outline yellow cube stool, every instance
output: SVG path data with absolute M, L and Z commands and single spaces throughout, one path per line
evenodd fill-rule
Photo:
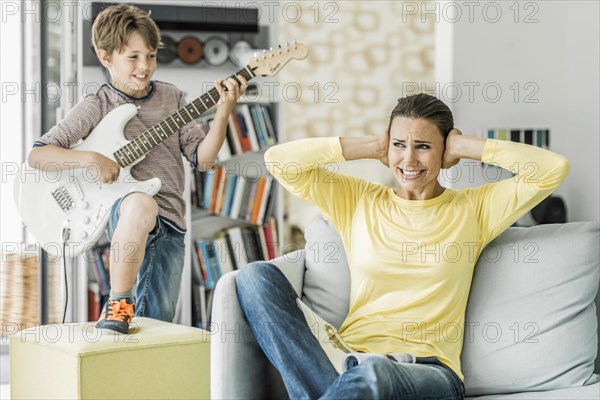
M 11 399 L 210 399 L 210 352 L 209 334 L 205 331 L 190 327 L 168 323 L 148 318 L 135 317 L 130 326 L 129 334 L 125 335 L 106 330 L 96 330 L 93 323 L 43 325 L 24 330 L 12 336 L 10 340 L 10 385 Z

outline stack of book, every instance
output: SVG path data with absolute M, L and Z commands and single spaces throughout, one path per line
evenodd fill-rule
M 271 176 L 262 176 L 254 178 L 250 178 L 228 172 L 222 167 L 217 167 L 205 172 L 195 170 L 192 185 L 192 205 L 207 210 L 212 214 L 245 221 L 254 224 L 260 225 L 268 221 L 273 212 L 276 198 L 277 185 Z
M 90 262 L 88 263 L 90 276 L 95 278 L 88 283 L 88 321 L 94 321 L 99 318 L 102 305 L 108 298 L 110 291 L 110 276 L 109 271 L 110 249 L 110 242 L 96 247 L 87 252 L 86 256 Z
M 243 267 L 252 261 L 270 260 L 279 256 L 280 252 L 278 244 L 279 240 L 275 218 L 271 217 L 268 222 L 262 226 L 248 227 L 233 227 L 228 229 L 211 241 L 203 240 L 195 241 L 195 251 L 192 255 L 192 318 L 194 326 L 206 329 L 210 322 L 211 302 L 213 290 L 221 276 L 226 273 Z
M 217 159 L 218 162 L 223 162 L 237 155 L 260 150 L 277 143 L 277 136 L 271 116 L 271 112 L 267 106 L 262 104 L 240 104 L 234 108 L 230 115 L 227 128 L 226 139 L 218 154 Z M 209 131 L 214 119 L 214 115 L 210 115 L 197 120 L 206 136 Z

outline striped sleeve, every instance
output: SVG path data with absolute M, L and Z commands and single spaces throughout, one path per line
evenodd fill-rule
M 197 156 L 197 148 L 200 142 L 204 139 L 204 135 L 201 129 L 194 120 L 181 128 L 179 136 L 181 153 L 186 157 L 186 159 L 196 167 L 198 167 Z M 187 103 L 182 93 L 179 91 L 178 109 L 180 110 L 187 105 Z
M 69 148 L 76 144 L 81 140 L 86 138 L 100 121 L 102 118 L 102 114 L 99 99 L 94 95 L 90 95 L 85 98 L 74 107 L 70 111 L 67 116 L 53 127 L 39 139 L 34 142 L 34 147 L 44 146 L 49 144 L 65 148 Z

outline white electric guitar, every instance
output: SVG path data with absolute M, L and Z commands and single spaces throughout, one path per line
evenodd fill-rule
M 69 256 L 76 256 L 95 244 L 107 224 L 113 202 L 131 192 L 142 192 L 153 196 L 161 189 L 161 183 L 158 177 L 142 182 L 134 180 L 130 172 L 131 167 L 140 162 L 152 149 L 186 124 L 194 120 L 217 103 L 219 98 L 218 89 L 214 88 L 166 118 L 131 141 L 127 141 L 123 134 L 124 127 L 137 112 L 137 107 L 132 104 L 121 105 L 106 115 L 83 142 L 71 148 L 80 151 L 95 151 L 117 162 L 121 168 L 118 180 L 111 184 L 103 184 L 99 179 L 99 172 L 86 167 L 68 170 L 36 170 L 24 164 L 15 178 L 14 191 L 15 201 L 24 223 L 43 249 L 53 256 L 62 254 L 64 243 L 67 247 Z M 294 43 L 261 54 L 253 59 L 238 74 L 249 80 L 256 76 L 274 76 L 288 62 L 293 59 L 303 60 L 309 52 L 305 45 Z

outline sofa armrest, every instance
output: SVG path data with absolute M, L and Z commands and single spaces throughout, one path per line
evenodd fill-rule
M 294 288 L 299 297 L 302 297 L 302 290 L 304 281 L 305 265 L 305 251 L 302 249 L 291 252 L 270 261 L 279 268 Z
M 259 399 L 274 398 L 286 390 L 281 385 L 280 379 L 261 349 L 244 316 L 238 300 L 236 286 L 236 276 L 239 271 L 232 271 L 222 276 L 214 289 L 210 329 L 211 339 L 211 363 L 210 371 L 211 387 L 211 399 Z M 298 250 L 270 261 L 282 271 L 300 296 L 302 292 L 304 269 L 304 250 Z
M 269 397 L 267 388 L 264 384 L 268 379 L 269 362 L 263 353 L 246 321 L 238 301 L 235 279 L 238 271 L 232 271 L 222 276 L 216 286 L 213 297 L 212 320 L 209 331 L 211 336 L 210 379 L 211 399 L 263 399 Z

